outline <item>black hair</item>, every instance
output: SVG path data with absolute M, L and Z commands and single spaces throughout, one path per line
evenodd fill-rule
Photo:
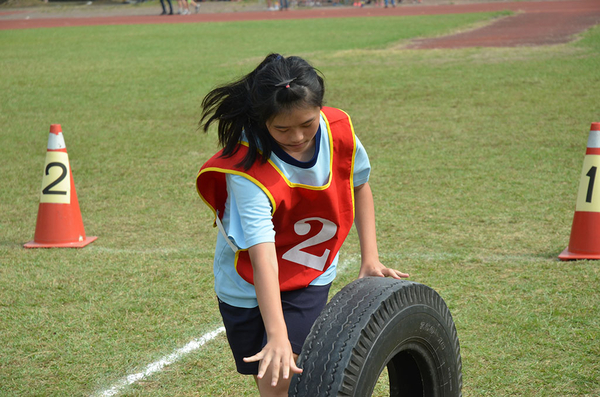
M 234 82 L 217 87 L 208 93 L 202 101 L 202 116 L 199 124 L 205 133 L 213 122 L 218 122 L 218 140 L 223 149 L 223 157 L 232 156 L 237 150 L 243 131 L 248 141 L 250 150 L 241 162 L 237 165 L 249 169 L 256 160 L 259 147 L 262 152 L 261 162 L 266 162 L 271 154 L 271 139 L 265 123 L 278 114 L 291 110 L 296 107 L 307 106 L 322 107 L 324 95 L 324 80 L 318 71 L 302 58 L 294 56 L 284 57 L 278 54 L 270 54 L 249 74 Z

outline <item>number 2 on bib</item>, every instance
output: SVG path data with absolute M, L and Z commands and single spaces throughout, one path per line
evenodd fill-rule
M 323 254 L 318 256 L 301 250 L 309 248 L 328 241 L 335 236 L 338 228 L 336 224 L 326 219 L 315 217 L 311 217 L 299 221 L 294 224 L 294 232 L 298 235 L 303 236 L 308 234 L 312 227 L 309 221 L 316 221 L 322 223 L 322 229 L 314 236 L 293 247 L 282 255 L 283 259 L 311 268 L 321 271 L 323 270 L 330 254 L 330 250 L 326 248 Z

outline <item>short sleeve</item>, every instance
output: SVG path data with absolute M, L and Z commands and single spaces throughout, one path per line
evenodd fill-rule
M 354 168 L 354 186 L 356 187 L 368 182 L 370 174 L 371 168 L 369 159 L 366 151 L 364 147 L 360 141 L 357 136 L 355 136 L 356 142 L 356 148 Z
M 234 242 L 239 248 L 246 249 L 256 244 L 275 241 L 275 233 L 272 219 L 271 208 L 271 204 L 266 194 L 255 184 L 246 178 L 241 176 L 228 174 L 226 178 L 227 183 L 228 195 L 230 201 L 229 212 L 229 226 L 227 232 Z

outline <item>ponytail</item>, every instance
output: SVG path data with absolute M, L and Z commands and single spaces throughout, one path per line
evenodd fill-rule
M 209 92 L 202 102 L 202 115 L 199 125 L 206 132 L 212 123 L 217 122 L 219 143 L 223 148 L 223 157 L 230 157 L 239 149 L 238 144 L 244 133 L 249 145 L 249 151 L 241 163 L 236 165 L 249 169 L 256 160 L 260 151 L 262 152 L 260 160 L 265 163 L 271 155 L 271 142 L 265 122 L 283 111 L 289 111 L 295 107 L 305 105 L 323 107 L 324 85 L 323 79 L 315 69 L 300 57 L 284 57 L 277 54 L 270 54 L 250 73 L 239 80 L 218 87 Z

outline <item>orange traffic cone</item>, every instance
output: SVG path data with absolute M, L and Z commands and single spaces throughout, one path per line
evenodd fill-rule
M 76 247 L 83 247 L 97 239 L 97 237 L 86 237 L 77 196 L 71 171 L 66 147 L 60 124 L 52 124 L 50 128 L 44 172 L 42 179 L 42 187 L 34 240 L 25 244 L 24 248 Z
M 597 172 L 600 167 L 600 122 L 594 122 L 591 126 L 579 187 L 569 246 L 559 255 L 559 259 L 564 260 L 587 259 L 600 259 L 600 181 L 595 182 L 596 176 L 600 177 L 600 173 Z

